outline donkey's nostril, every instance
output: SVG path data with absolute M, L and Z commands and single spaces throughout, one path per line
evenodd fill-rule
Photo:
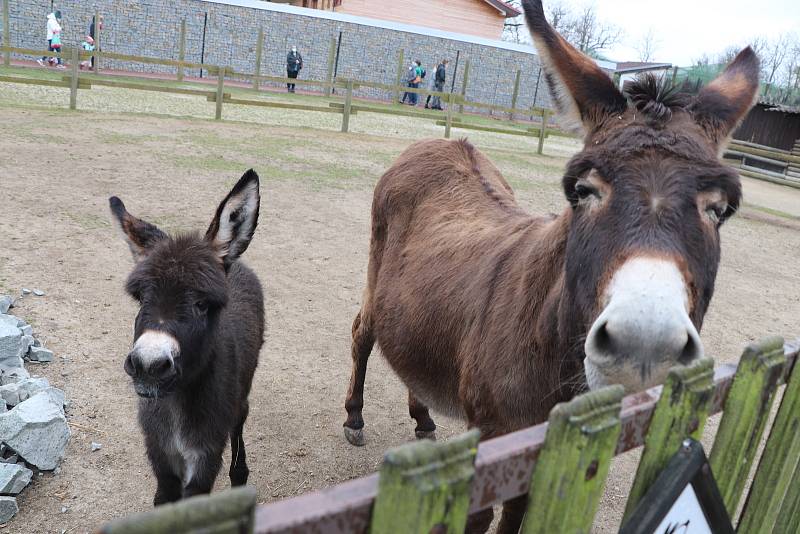
M 170 374 L 173 368 L 173 361 L 169 358 L 162 358 L 152 361 L 149 366 L 148 372 L 152 377 L 157 378 L 161 378 L 165 377 Z
M 691 331 L 689 330 L 686 343 L 677 359 L 678 363 L 684 365 L 688 365 L 703 356 L 703 351 L 699 339 L 696 339 L 696 335 Z
M 133 353 L 129 353 L 126 358 L 124 362 L 124 369 L 127 374 L 132 377 L 136 376 L 137 373 L 141 370 L 137 364 L 136 360 L 133 357 Z
M 593 334 L 593 342 L 595 347 L 603 354 L 613 354 L 614 352 L 613 341 L 607 327 L 607 323 L 604 323 L 595 330 Z

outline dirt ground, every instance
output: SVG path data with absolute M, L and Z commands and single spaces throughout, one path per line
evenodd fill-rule
M 47 296 L 22 298 L 13 312 L 29 321 L 56 355 L 54 363 L 29 368 L 65 390 L 72 403 L 68 413 L 73 433 L 60 474 L 42 474 L 19 498 L 20 512 L 1 532 L 37 533 L 88 532 L 106 520 L 149 508 L 155 487 L 136 422 L 136 398 L 121 365 L 130 345 L 135 306 L 122 289 L 133 260 L 109 219 L 107 197 L 118 194 L 133 213 L 173 231 L 204 228 L 227 189 L 250 166 L 262 175 L 262 208 L 259 228 L 244 259 L 261 277 L 266 290 L 268 331 L 251 397 L 251 414 L 244 431 L 253 484 L 262 503 L 328 486 L 375 471 L 385 449 L 413 439 L 413 424 L 407 413 L 405 389 L 376 352 L 370 361 L 365 394 L 366 448 L 351 448 L 342 437 L 344 396 L 350 372 L 349 339 L 351 322 L 359 306 L 367 259 L 371 189 L 381 172 L 416 137 L 435 132 L 413 131 L 404 137 L 358 134 L 344 135 L 326 130 L 111 113 L 77 113 L 7 105 L 0 86 L 0 293 L 18 293 L 22 287 L 41 288 Z M 735 362 L 746 343 L 769 334 L 800 336 L 800 276 L 796 262 L 800 248 L 800 221 L 780 213 L 780 205 L 800 206 L 800 190 L 758 187 L 760 206 L 745 209 L 723 229 L 723 258 L 715 295 L 702 335 L 707 351 L 721 362 Z M 576 148 L 575 143 L 547 144 L 548 156 L 534 156 L 532 142 L 478 134 L 472 140 L 492 157 L 514 185 L 521 203 L 536 212 L 564 209 L 559 183 L 564 157 Z M 614 531 L 635 461 L 628 456 L 616 461 L 598 521 L 598 532 Z M 464 423 L 435 415 L 441 439 L 464 431 Z M 391 118 L 389 128 L 404 131 L 402 119 Z M 227 475 L 220 474 L 218 488 L 228 487 Z M 100 451 L 90 452 L 91 441 L 103 443 Z

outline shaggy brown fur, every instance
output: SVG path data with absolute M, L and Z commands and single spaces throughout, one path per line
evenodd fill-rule
M 562 184 L 569 206 L 558 216 L 531 216 L 518 206 L 509 185 L 488 159 L 466 141 L 429 140 L 413 144 L 381 178 L 374 192 L 368 278 L 361 309 L 353 324 L 353 370 L 346 402 L 345 434 L 352 444 L 363 445 L 363 390 L 368 357 L 376 341 L 390 365 L 409 388 L 409 412 L 417 423 L 417 437 L 433 436 L 435 426 L 427 407 L 465 418 L 486 439 L 544 421 L 552 407 L 586 388 L 583 363 L 585 335 L 603 308 L 602 290 L 618 265 L 635 256 L 664 257 L 675 261 L 688 285 L 690 318 L 698 330 L 712 296 L 720 252 L 718 226 L 738 208 L 741 191 L 737 174 L 719 162 L 716 151 L 746 110 L 757 88 L 758 62 L 750 48 L 742 52 L 722 76 L 691 102 L 641 83 L 627 98 L 593 62 L 572 48 L 544 21 L 541 2 L 527 1 L 528 24 L 548 66 L 548 74 L 563 110 L 573 109 L 586 135 L 584 149 L 569 162 Z M 524 511 L 525 497 L 506 503 L 498 532 L 517 532 Z M 484 532 L 493 518 L 491 509 L 471 518 L 468 531 Z

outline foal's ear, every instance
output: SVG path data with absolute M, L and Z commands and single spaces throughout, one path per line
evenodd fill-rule
M 609 115 L 623 113 L 627 107 L 627 100 L 616 87 L 609 76 L 604 73 L 593 60 L 576 49 L 555 31 L 546 20 L 541 0 L 522 0 L 527 24 L 542 61 L 546 80 L 557 109 L 568 123 L 581 125 L 584 132 L 591 132 Z
M 241 178 L 219 206 L 213 219 L 206 233 L 206 239 L 216 247 L 226 269 L 230 267 L 247 248 L 256 229 L 260 205 L 259 178 L 255 171 L 250 169 Z
M 694 119 L 704 130 L 714 144 L 720 149 L 726 144 L 726 140 L 755 103 L 759 83 L 760 61 L 750 46 L 740 52 L 721 74 L 701 90 L 691 108 Z
M 126 209 L 122 201 L 116 196 L 111 196 L 109 200 L 110 209 L 122 232 L 129 246 L 135 261 L 139 261 L 145 257 L 153 246 L 159 241 L 167 237 L 167 235 L 154 225 L 137 218 L 129 213 Z

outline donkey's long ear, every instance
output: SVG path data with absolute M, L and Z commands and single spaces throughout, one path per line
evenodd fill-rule
M 701 126 L 714 144 L 720 149 L 724 148 L 726 140 L 755 103 L 758 89 L 760 68 L 759 59 L 750 46 L 742 50 L 719 76 L 701 90 L 690 109 L 696 122 Z
M 216 247 L 226 269 L 226 271 L 248 247 L 257 225 L 260 203 L 259 178 L 255 171 L 251 169 L 244 174 L 219 206 L 206 234 L 206 239 Z
M 122 232 L 128 244 L 135 261 L 139 261 L 144 258 L 152 247 L 159 241 L 167 237 L 166 234 L 154 225 L 144 221 L 130 214 L 126 209 L 122 201 L 117 196 L 112 196 L 109 200 L 110 209 Z
M 620 114 L 628 108 L 626 99 L 610 79 L 593 60 L 577 50 L 555 31 L 546 20 L 541 0 L 523 0 L 526 19 L 532 37 L 543 63 L 545 78 L 557 108 L 567 123 L 581 125 L 586 132 L 590 132 L 611 114 Z

